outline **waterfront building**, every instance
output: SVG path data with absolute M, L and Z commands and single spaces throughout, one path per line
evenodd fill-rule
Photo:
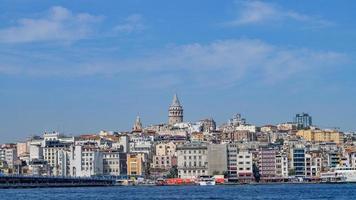
M 169 108 L 168 123 L 169 125 L 173 125 L 178 123 L 182 123 L 183 121 L 183 107 L 182 107 L 178 98 L 177 94 L 175 94 L 173 98 L 172 104 L 171 104 Z
M 208 175 L 224 175 L 227 171 L 227 144 L 209 144 L 208 146 L 207 153 L 208 171 Z
M 160 143 L 156 145 L 155 150 L 155 155 L 153 156 L 152 167 L 154 169 L 157 171 L 167 171 L 173 167 L 171 166 L 173 166 L 177 165 L 176 150 L 176 145 L 172 142 L 167 142 L 165 143 Z
M 28 174 L 30 175 L 37 176 L 48 176 L 52 175 L 51 166 L 48 165 L 47 161 L 40 159 L 42 160 L 37 159 L 33 159 L 28 163 L 29 170 Z
M 57 157 L 58 159 L 57 164 L 53 171 L 53 174 L 57 176 L 70 176 L 70 152 L 69 148 L 67 149 L 62 149 L 57 151 Z
M 127 173 L 127 158 L 126 154 L 121 152 L 109 150 L 104 150 L 102 151 L 103 157 L 103 175 L 113 176 L 126 175 Z
M 86 177 L 101 175 L 103 174 L 103 155 L 99 148 L 97 146 L 87 144 L 89 145 L 76 145 L 71 147 L 70 162 L 70 172 L 71 176 Z
M 330 151 L 326 153 L 328 154 L 327 155 L 328 167 L 330 168 L 334 168 L 338 166 L 340 164 L 341 156 L 339 151 Z
M 305 160 L 305 148 L 299 147 L 297 147 L 292 149 L 292 161 L 293 165 L 292 165 L 294 173 L 295 176 L 300 177 L 305 177 L 305 165 L 306 167 Z
M 253 174 L 253 157 L 252 153 L 246 148 L 242 147 L 238 149 L 238 151 L 236 159 L 237 166 L 236 167 L 237 179 L 238 177 L 239 182 L 248 182 L 254 179 Z
M 1 160 L 5 161 L 8 168 L 12 169 L 14 166 L 15 161 L 18 159 L 17 154 L 17 148 L 16 144 L 6 144 L 2 145 L 0 149 L 1 149 L 0 154 L 0 160 Z
M 69 160 L 67 158 L 62 151 L 69 151 L 69 147 L 73 144 L 73 142 L 61 141 L 57 138 L 56 139 L 52 138 L 50 139 L 45 139 L 43 145 L 43 150 L 44 160 L 51 166 L 53 171 L 53 175 L 57 176 L 61 174 L 62 174 L 63 170 L 66 171 L 64 168 L 68 168 L 66 166 L 70 164 L 65 161 Z M 65 157 L 61 157 L 64 160 L 60 161 L 60 155 Z
M 305 154 L 305 176 L 311 178 L 315 178 L 320 177 L 320 173 L 322 172 L 322 154 L 320 151 L 316 150 L 311 150 L 306 153 Z
M 145 154 L 143 153 L 128 153 L 127 156 L 127 175 L 132 176 L 143 176 L 145 172 L 145 162 L 147 159 Z
M 237 143 L 230 143 L 228 144 L 227 145 L 227 173 L 229 180 L 236 181 L 238 180 L 237 167 L 238 146 Z
M 264 148 L 264 147 L 259 149 L 259 170 L 261 177 L 272 178 L 272 177 L 276 177 L 276 150 L 271 148 Z
M 276 177 L 288 178 L 289 174 L 288 167 L 288 157 L 285 153 L 281 152 L 278 152 L 276 156 Z
M 195 178 L 201 176 L 208 175 L 207 145 L 208 144 L 202 143 L 188 143 L 186 144 L 178 145 L 177 148 L 177 157 L 178 161 L 177 164 L 178 172 L 178 176 L 181 178 Z

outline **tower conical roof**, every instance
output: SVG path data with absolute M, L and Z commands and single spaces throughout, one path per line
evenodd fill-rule
M 177 94 L 175 94 L 173 98 L 173 100 L 171 106 L 176 106 L 181 107 L 180 101 L 179 100 Z

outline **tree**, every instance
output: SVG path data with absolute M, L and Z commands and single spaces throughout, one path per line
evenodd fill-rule
M 293 168 L 291 169 L 289 169 L 289 174 L 288 172 L 289 176 L 293 176 L 297 173 L 295 173 L 295 169 Z
M 224 178 L 227 178 L 229 174 L 229 172 L 227 171 L 223 171 Z
M 261 177 L 261 175 L 260 175 L 258 166 L 254 163 L 253 164 L 253 174 L 256 182 L 259 182 Z
M 220 175 L 220 172 L 218 171 L 213 171 L 212 175 Z
M 280 138 L 276 139 L 275 143 L 281 145 L 285 144 L 284 143 L 284 139 L 283 138 Z
M 177 166 L 173 166 L 170 170 L 168 176 L 167 174 L 167 178 L 177 178 L 178 176 L 178 171 Z

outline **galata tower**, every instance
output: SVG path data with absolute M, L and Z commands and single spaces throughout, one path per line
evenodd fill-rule
M 183 122 L 183 108 L 180 103 L 178 97 L 176 93 L 173 98 L 172 104 L 170 105 L 169 110 L 169 117 L 168 121 L 169 125 L 174 125 L 174 124 Z

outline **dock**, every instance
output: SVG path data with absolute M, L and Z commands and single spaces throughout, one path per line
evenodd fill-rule
M 111 186 L 115 185 L 115 180 L 106 178 L 94 177 L 96 178 L 90 177 L 91 178 L 79 177 L 65 177 L 43 176 L 26 176 L 16 175 L 10 176 L 4 175 L 0 175 L 0 189 L 19 188 L 26 188 L 49 187 L 94 187 L 107 186 Z

